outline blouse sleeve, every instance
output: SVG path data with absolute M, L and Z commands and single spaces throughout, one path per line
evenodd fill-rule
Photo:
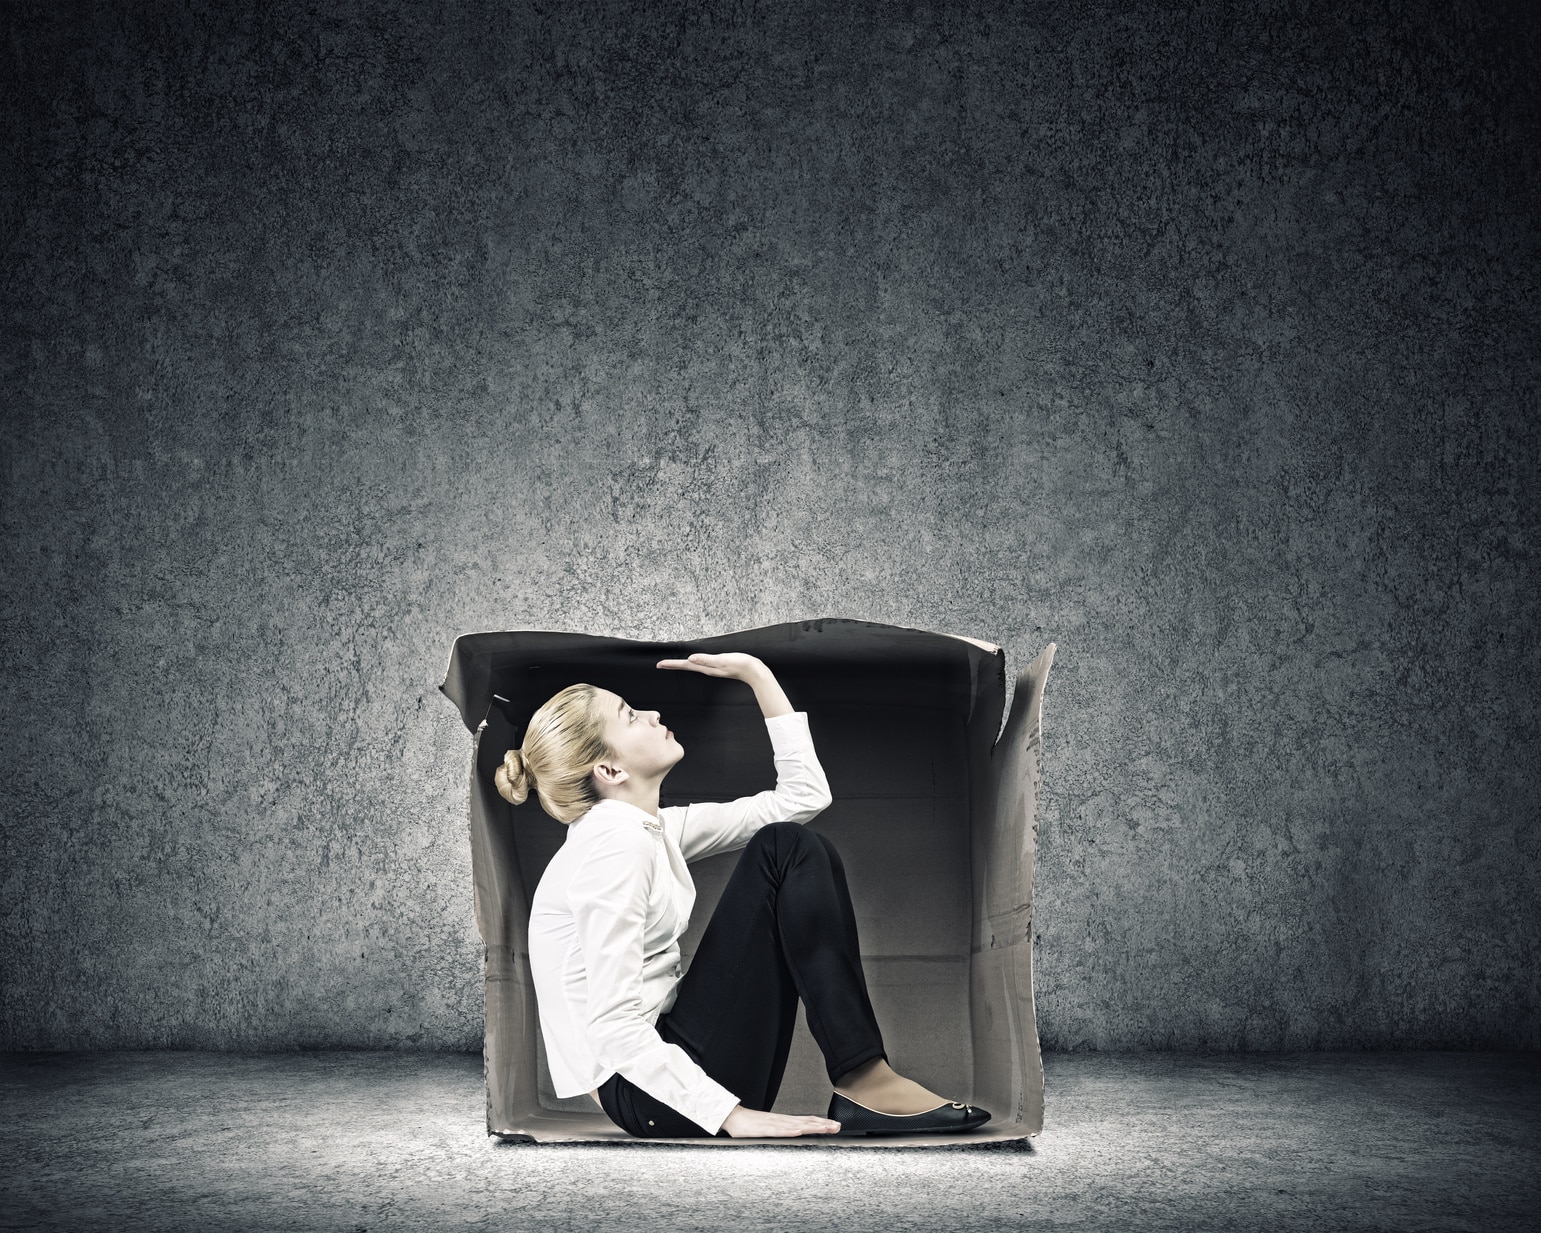
M 687 862 L 744 847 L 756 830 L 775 821 L 808 822 L 829 806 L 832 799 L 826 776 L 814 750 L 805 710 L 764 719 L 771 740 L 777 776 L 777 787 L 727 802 L 699 802 L 683 807 L 679 849 Z
M 619 828 L 591 851 L 567 891 L 586 971 L 588 1041 L 598 1062 L 715 1135 L 739 1098 L 712 1078 L 678 1046 L 664 1041 L 642 1011 L 642 989 L 645 913 L 657 842 L 645 829 Z

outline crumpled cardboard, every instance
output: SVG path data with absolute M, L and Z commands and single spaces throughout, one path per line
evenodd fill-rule
M 1026 1139 L 1043 1128 L 1043 1076 L 1033 997 L 1033 882 L 1042 780 L 1041 725 L 1043 691 L 1056 646 L 1051 643 L 1017 674 L 1010 713 L 1002 726 L 1006 679 L 1005 651 L 981 640 L 848 619 L 824 618 L 679 642 L 651 642 L 547 631 L 477 632 L 456 638 L 442 686 L 472 733 L 470 832 L 477 926 L 485 947 L 485 1062 L 488 1132 L 510 1140 L 854 1147 L 914 1147 Z M 636 1140 L 610 1121 L 587 1095 L 556 1099 L 547 1069 L 528 957 L 528 907 L 545 865 L 565 838 L 565 827 L 544 813 L 535 794 L 516 808 L 498 796 L 491 777 L 508 749 L 518 746 L 533 710 L 566 685 L 587 680 L 661 713 L 687 751 L 662 784 L 661 806 L 731 799 L 775 786 L 770 740 L 752 690 L 742 682 L 654 666 L 699 651 L 753 653 L 772 669 L 796 709 L 805 711 L 834 802 L 808 825 L 830 837 L 842 855 L 854 906 L 869 991 L 893 1068 L 945 1097 L 990 1109 L 993 1121 L 967 1135 Z M 823 1063 L 801 1012 L 776 1112 L 824 1115 L 831 1092 Z M 740 851 L 691 864 L 699 896 L 681 946 L 685 971 Z

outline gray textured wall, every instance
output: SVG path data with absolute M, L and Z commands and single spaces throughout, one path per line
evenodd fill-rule
M 220 13 L 174 4 L 5 4 L 3 232 L 3 1042 L 12 1047 L 378 1045 L 477 1048 L 481 1002 L 464 817 L 468 735 L 436 688 L 456 633 L 530 627 L 676 639 L 810 617 L 846 616 L 990 638 L 1019 666 L 1050 639 L 1060 646 L 1046 704 L 1047 807 L 1038 875 L 1038 998 L 1048 1047 L 1538 1046 L 1537 760 L 1538 176 L 1537 24 L 1517 6 L 1148 6 L 828 5 L 399 4 Z

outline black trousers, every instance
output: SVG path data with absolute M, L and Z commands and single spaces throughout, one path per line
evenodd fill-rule
M 788 1057 L 799 998 L 805 1007 L 809 1030 L 823 1054 L 831 1084 L 862 1063 L 886 1055 L 861 966 L 856 924 L 841 858 L 830 840 L 798 823 L 780 822 L 761 827 L 746 845 L 678 988 L 675 1005 L 656 1022 L 661 1038 L 680 1047 L 715 1080 L 736 1094 L 745 1107 L 769 1111 L 777 1096 Z M 708 1137 L 704 1128 L 641 1090 L 617 1072 L 597 1090 L 609 1118 L 635 1137 Z

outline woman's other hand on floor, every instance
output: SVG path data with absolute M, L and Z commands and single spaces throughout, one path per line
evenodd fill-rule
M 817 1116 L 785 1115 L 750 1109 L 738 1104 L 721 1124 L 731 1138 L 796 1137 L 806 1134 L 821 1134 L 838 1133 L 840 1122 Z

